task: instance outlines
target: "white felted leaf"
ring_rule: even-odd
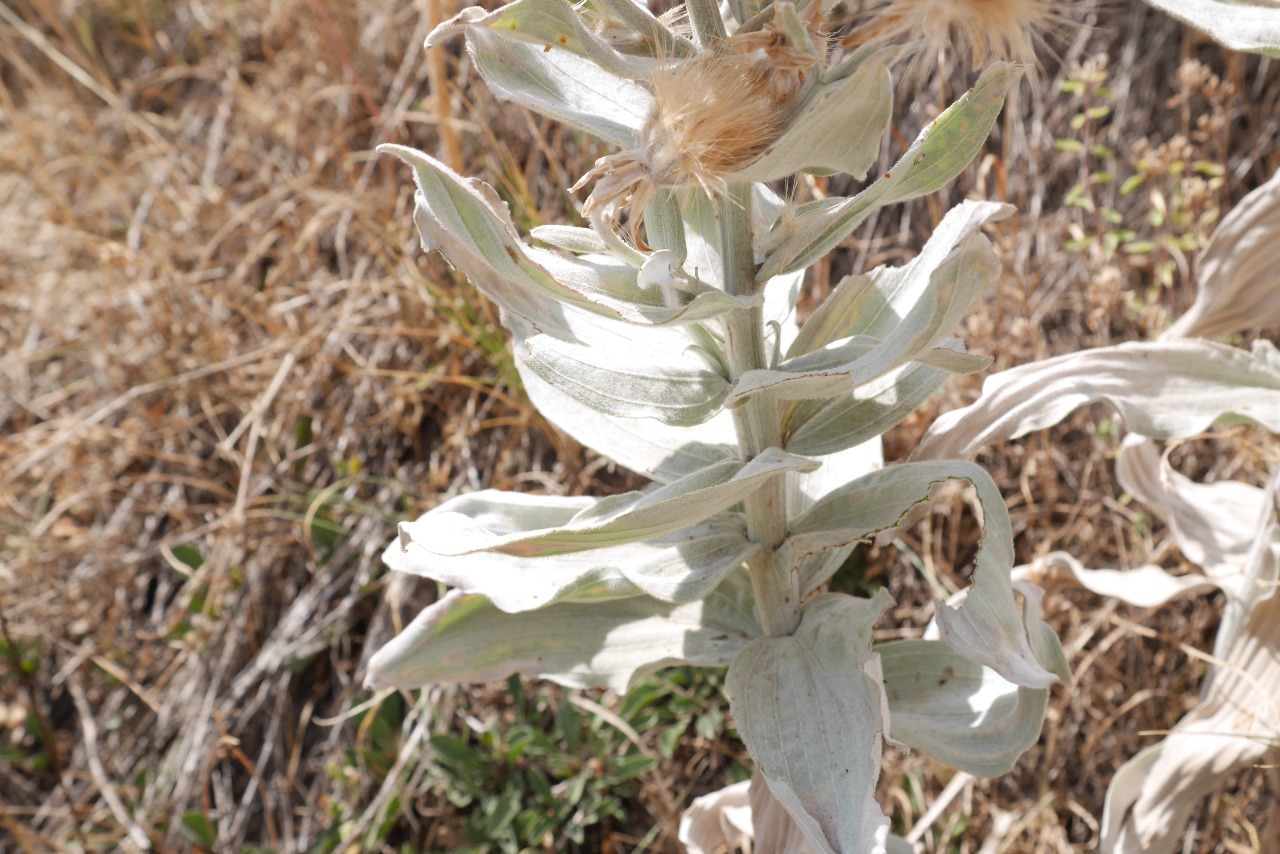
[[[1197,293],[1192,307],[1164,333],[1164,337],[1199,337],[1212,338],[1253,329],[1280,327],[1280,243],[1275,239],[1280,232],[1280,171],[1269,181],[1240,200],[1223,219],[1200,254],[1197,264]],[[1273,12],[1280,33],[1280,11]]]
[[[732,414],[726,409],[704,423],[690,427],[676,427],[648,419],[625,418],[601,413],[548,383],[517,358],[516,363],[526,392],[534,405],[543,416],[580,443],[600,453],[625,467],[659,483],[667,483],[704,467],[736,456],[738,452]]]
[[[931,485],[951,479],[966,479],[974,486],[983,511],[984,535],[975,562],[974,578],[963,603],[956,607],[940,604],[936,617],[943,639],[968,660],[990,667],[1011,682],[1031,688],[1045,688],[1056,680],[1033,650],[1010,578],[1013,562],[1012,530],[1002,497],[987,473],[974,464],[957,461],[931,463],[911,463],[889,466],[833,491],[791,523],[791,536],[779,547],[777,559],[785,565],[795,565],[805,557],[828,548],[841,548],[897,526],[905,514],[916,504],[927,500]],[[801,578],[802,589],[809,587],[808,580]]]
[[[884,467],[883,444],[877,435],[856,446],[830,454],[814,456],[821,467],[810,473],[793,473],[787,475],[788,511],[794,516],[804,512],[829,493],[851,481]],[[829,548],[799,558],[792,570],[797,573],[801,582],[800,596],[806,596],[828,581],[840,568],[856,546],[855,542],[846,546]]]
[[[1256,604],[1235,644],[1212,676],[1212,683],[1204,699],[1175,726],[1162,742],[1146,749],[1119,769],[1108,790],[1101,831],[1101,850],[1107,854],[1134,852],[1168,852],[1179,850],[1187,820],[1202,798],[1223,785],[1229,777],[1259,762],[1280,743],[1280,597],[1273,594]]]
[[[973,89],[953,104],[925,129],[894,166],[878,180],[855,197],[826,199],[800,207],[792,214],[780,219],[768,241],[768,253],[760,273],[761,279],[806,268],[830,251],[878,207],[915,198],[938,190],[962,171],[981,149],[1003,105],[1005,98],[1021,76],[1021,69],[1005,63],[996,63],[983,73]]]
[[[412,540],[434,555],[456,556],[486,552],[528,557],[566,554],[633,543],[677,533],[712,517],[754,492],[768,479],[792,471],[812,470],[818,464],[773,448],[767,449],[751,461],[730,460],[717,463],[652,491],[626,493],[592,501],[566,520],[547,511],[536,518],[533,528],[510,532],[512,511],[498,512],[485,511],[486,502],[504,502],[508,507],[517,502],[533,503],[535,498],[488,490],[480,500],[465,503],[468,513],[437,511],[405,526]],[[520,515],[521,522],[531,518],[527,515]]]
[[[1225,657],[1237,644],[1260,601],[1274,595],[1280,580],[1280,526],[1276,526],[1277,495],[1280,495],[1280,473],[1276,473],[1268,487],[1268,503],[1259,517],[1258,529],[1245,562],[1244,578],[1237,588],[1236,594],[1228,598],[1215,642],[1213,653],[1217,658]]]
[[[1101,849],[1109,854],[1132,851],[1172,852],[1182,838],[1181,831],[1198,802],[1231,775],[1253,764],[1280,745],[1280,596],[1275,592],[1280,576],[1280,525],[1276,524],[1275,496],[1280,487],[1279,475],[1269,484],[1265,509],[1259,516],[1238,596],[1229,601],[1212,653],[1217,664],[1208,674],[1200,703],[1175,726],[1162,742],[1146,749],[1119,769],[1108,790],[1101,829]]]
[[[533,226],[530,232],[530,236],[540,241],[575,254],[604,253],[608,251],[608,246],[595,230],[588,228],[555,224]]]
[[[947,765],[978,776],[993,776],[1009,772],[1024,751],[1038,740],[1049,695],[1048,689],[1031,689],[1012,684],[988,668],[966,660],[941,641],[905,640],[879,645],[892,724],[893,740],[924,751]]]
[[[552,335],[540,334],[528,335],[528,329],[511,323],[516,358],[527,369],[572,398],[603,414],[626,418],[650,418],[667,425],[692,426],[706,422],[720,412],[731,385],[722,375],[688,352],[665,353],[653,360],[646,360],[643,353],[620,345],[622,340],[606,347],[570,343]]]
[[[669,665],[726,666],[749,640],[758,634],[745,574],[727,580],[704,600],[677,606],[640,596],[606,602],[563,602],[519,614],[505,614],[483,597],[454,591],[421,612],[403,632],[379,650],[369,662],[365,685],[372,690],[417,688],[428,684],[496,681],[514,673],[550,680],[569,687],[605,687],[623,693],[635,677]]]
[[[612,598],[645,594],[660,600],[680,604],[703,597],[760,547],[747,541],[741,521],[732,519],[710,520],[646,542],[551,557],[526,557],[490,553],[452,556],[435,554],[419,541],[432,536],[432,514],[460,513],[495,534],[506,534],[570,523],[573,516],[595,503],[595,499],[567,499],[487,490],[452,498],[415,521],[401,524],[398,540],[387,546],[382,561],[392,569],[431,578],[467,593],[485,595],[498,609],[511,613],[539,608],[557,601]]]
[[[1211,592],[1218,585],[1201,575],[1174,576],[1158,566],[1146,565],[1128,570],[1086,568],[1075,558],[1066,552],[1055,551],[1035,560],[1032,564],[1016,567],[1011,575],[1015,581],[1027,580],[1041,586],[1060,585],[1078,586],[1100,595],[1118,599],[1136,607],[1152,608],[1189,595]]]
[[[828,494],[850,482],[882,468],[884,464],[883,447],[878,436],[855,447],[831,454],[814,456],[814,462],[819,463],[819,467],[812,471],[787,474],[789,498],[788,507],[793,516],[804,512]]]
[[[910,362],[845,396],[822,400],[798,401],[791,406],[784,420],[784,446],[793,452],[808,455],[830,454],[861,444],[881,435],[904,420],[922,404],[951,373],[943,368],[919,362]],[[961,351],[963,345],[957,342],[945,342],[940,346]]]
[[[1280,354],[1268,341],[1255,342],[1252,353],[1202,340],[1175,340],[1129,343],[1077,352],[993,374],[984,382],[982,395],[973,405],[939,416],[912,457],[918,459],[968,458],[984,446],[1057,424],[1077,408],[1103,399],[1119,410],[1129,431],[1156,438],[1180,438],[1195,435],[1217,422],[1227,420],[1253,420],[1273,430],[1280,430]]]
[[[892,91],[889,73],[883,62],[877,60],[863,63],[855,73],[844,79],[818,86],[780,136],[754,163],[732,176],[730,180],[767,181],[792,175],[801,171],[813,171],[826,174],[847,173],[862,181],[879,153],[881,138],[888,124],[892,109]]]
[[[1267,495],[1262,489],[1234,481],[1199,484],[1174,471],[1152,442],[1140,436],[1125,436],[1116,461],[1116,474],[1121,486],[1166,523],[1179,549],[1190,562],[1197,565],[1213,580],[1238,594],[1248,554],[1255,537],[1259,520],[1267,507]]]
[[[490,13],[479,7],[467,7],[452,19],[439,25],[427,38],[427,47],[437,45],[457,34],[464,33],[473,26],[495,30],[506,38],[556,50],[564,50],[590,60],[611,73],[632,79],[644,76],[656,64],[655,60],[620,53],[584,25],[581,18],[566,0],[517,0]]]
[[[647,292],[638,285],[636,269],[609,257],[579,258],[525,245],[520,239],[505,203],[484,182],[463,178],[425,153],[401,146],[383,144],[377,151],[395,155],[413,168],[418,192],[415,198],[415,220],[425,249],[438,251],[466,274],[475,287],[509,313],[527,319],[544,332],[567,337],[564,314],[569,306],[605,317],[641,325],[667,325],[712,317],[753,304],[752,298],[734,298],[715,290],[683,295],[679,303],[668,305],[661,294]]]
[[[500,31],[483,27],[468,27],[465,33],[468,49],[477,67],[494,94],[624,148],[634,147],[653,103],[651,92],[634,80],[606,70],[592,60],[567,50],[545,50],[539,46],[505,37]]]
[[[791,636],[758,638],[748,643],[731,664],[726,683],[737,728],[774,797],[785,807],[816,853],[829,854],[884,852],[889,824],[873,797],[880,767],[884,722],[881,717],[883,689],[870,645],[872,628],[892,600],[883,589],[871,600],[830,593],[809,601],[797,631]]]
[[[739,379],[729,400],[740,400],[763,391],[784,399],[813,399],[848,393],[912,361],[930,361],[933,351],[947,338],[973,302],[998,276],[1001,268],[988,239],[972,232],[959,243],[945,260],[929,272],[929,286],[920,290],[908,311],[875,343],[864,343],[864,339],[852,339],[847,347],[835,346],[786,360],[777,369],[746,371]],[[975,358],[953,352],[944,367],[975,371],[989,363],[983,357]]]
[[[750,308],[761,301],[760,296],[733,296],[693,280],[684,283],[689,288],[673,291],[676,301],[668,303],[661,292],[645,287],[635,267],[611,255],[599,254],[575,257],[536,247],[521,247],[528,258],[539,265],[558,282],[587,299],[586,308],[599,315],[642,325],[660,326],[706,319],[723,315],[730,311]]]
[[[846,277],[806,320],[795,343],[786,353],[789,358],[818,350],[840,339],[855,335],[865,335],[877,338],[885,338],[921,299],[930,286],[930,279],[936,269],[952,255],[958,245],[986,223],[1006,219],[1013,211],[1013,206],[989,202],[965,201],[950,210],[934,230],[920,253],[902,267],[879,267],[864,275]]]
[[[1204,32],[1228,48],[1280,57],[1280,7],[1266,0],[1256,0],[1241,2],[1228,2],[1224,0],[1146,0],[1149,4]]]
[[[681,817],[678,832],[678,840],[685,848],[686,854],[715,854],[736,850],[753,839],[752,811],[749,799],[750,779],[735,784],[695,799]]]
[[[720,854],[741,849],[778,854],[812,854],[813,849],[808,845],[798,826],[774,796],[758,769],[752,778],[696,799],[682,815],[678,837],[688,854]],[[887,840],[887,854],[914,854],[915,848],[900,837],[890,835]]]

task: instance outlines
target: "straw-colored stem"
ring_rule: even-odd
[[[452,120],[451,101],[448,82],[447,55],[441,45],[437,44],[427,47],[428,71],[429,84],[432,94],[433,111],[441,146],[442,159],[453,171],[462,172],[464,167],[461,144]],[[426,0],[426,12],[428,19],[428,32],[432,31],[443,21],[445,0]]]

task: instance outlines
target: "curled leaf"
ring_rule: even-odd
[[[454,591],[422,611],[414,621],[370,659],[365,684],[374,691],[389,688],[411,689],[431,684],[483,682],[501,679],[513,673],[543,678],[571,687],[607,687],[622,693],[637,676],[669,665],[726,666],[746,643],[759,632],[744,575],[727,581],[703,600],[677,606],[640,596],[608,602],[563,602],[519,614],[505,614],[483,597]]]
[[[402,527],[413,541],[434,555],[458,556],[487,552],[522,557],[566,554],[634,543],[680,532],[719,513],[758,489],[766,480],[789,471],[811,471],[817,464],[774,448],[766,450],[750,461],[725,460],[648,492],[631,492],[587,502],[566,519],[566,512],[584,499],[553,499],[489,490],[474,499],[455,499],[454,507],[462,507],[466,513],[440,509]],[[511,531],[513,518],[535,527]],[[504,511],[487,511],[489,505],[504,506]]]
[[[1229,2],[1225,0],[1146,0],[1149,4],[1204,32],[1225,46],[1234,50],[1253,52],[1280,58],[1280,10],[1272,3],[1256,0],[1241,2]]]
[[[1257,341],[1250,352],[1205,341],[1177,339],[1146,343],[1128,343],[1077,352],[1017,367],[987,377],[980,397],[973,405],[939,416],[912,456],[916,459],[968,458],[984,446],[1057,424],[1077,408],[1104,399],[1120,412],[1129,431],[1156,438],[1179,438],[1194,435],[1221,421],[1255,421],[1273,430],[1280,430],[1280,353],[1267,341]]]
[[[483,523],[491,532],[516,533],[543,525],[565,524],[596,501],[485,491],[452,498],[414,522],[401,523],[399,539],[388,546],[382,558],[391,569],[427,577],[465,592],[483,595],[501,610],[512,613],[540,608],[561,600],[608,599],[645,594],[667,603],[685,603],[704,597],[731,571],[741,565],[760,547],[746,539],[742,523],[734,519],[708,520],[680,531],[644,542],[546,558],[489,553],[451,556],[431,552],[431,514],[458,513]]]
[[[1057,679],[1034,650],[1024,616],[1016,601],[1010,575],[1013,565],[1012,531],[1002,496],[987,472],[970,462],[950,461],[894,465],[870,474],[832,491],[791,524],[791,536],[779,547],[777,559],[790,567],[825,549],[841,548],[897,526],[912,507],[927,499],[931,485],[955,478],[968,480],[974,486],[983,511],[984,535],[975,563],[972,585],[959,606],[940,604],[936,619],[944,639],[965,659],[990,667],[1010,682],[1032,688],[1046,688]],[[801,578],[802,589],[811,589],[812,579]]]
[[[1197,265],[1197,289],[1194,304],[1164,334],[1165,338],[1219,337],[1247,330],[1280,326],[1280,244],[1275,240],[1280,231],[1280,171],[1268,181],[1243,198],[1222,220],[1201,253]],[[1276,10],[1277,37],[1280,42],[1280,10]]]

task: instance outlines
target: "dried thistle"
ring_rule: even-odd
[[[1035,64],[1037,51],[1044,46],[1045,34],[1056,30],[1063,23],[1063,14],[1053,0],[891,0],[869,24],[856,30],[841,43],[847,45],[861,43],[875,38],[921,40],[920,55],[925,63],[946,51],[954,51],[956,55],[967,55],[976,69],[991,60],[1005,60]]]
[[[758,31],[735,34],[728,42],[733,49],[751,58],[757,73],[768,78],[776,101],[780,103],[791,100],[798,92],[809,70],[818,66],[825,57],[826,37],[822,30],[825,19],[821,1],[813,0],[799,13],[799,21],[804,26],[808,44],[798,43],[796,38],[786,27],[783,12],[786,3],[775,3],[773,18]]]
[[[576,191],[594,179],[598,182],[583,207],[588,218],[600,212],[615,218],[624,206],[630,209],[630,229],[636,242],[645,207],[662,190],[698,186],[710,195],[724,192],[727,177],[749,166],[779,136],[783,126],[781,105],[768,74],[760,74],[752,57],[736,51],[719,48],[683,62],[672,63],[657,71],[649,81],[655,99],[636,148],[603,157],[572,187]]]

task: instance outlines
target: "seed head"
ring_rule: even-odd
[[[719,48],[661,68],[649,80],[655,99],[636,148],[604,157],[572,187],[576,191],[593,179],[598,182],[584,205],[584,214],[604,212],[615,216],[624,205],[630,208],[631,235],[636,242],[644,208],[661,190],[697,186],[711,195],[724,192],[727,177],[751,164],[778,136],[782,128],[782,112],[769,80],[757,72],[755,64],[746,54]]]
[[[891,0],[869,24],[854,31],[845,43],[857,43],[880,37],[922,40],[921,55],[926,63],[950,47],[959,55],[968,55],[975,69],[991,59],[1035,63],[1037,50],[1044,46],[1044,34],[1060,28],[1064,16],[1053,0]]]

